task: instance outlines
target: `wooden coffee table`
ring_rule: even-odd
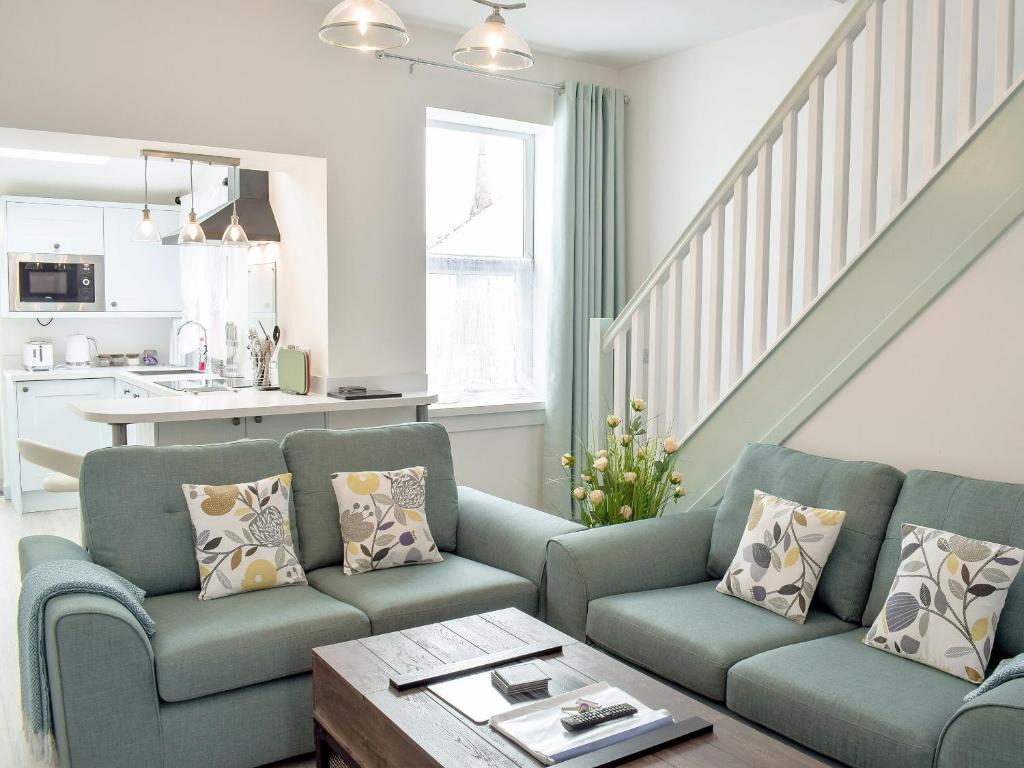
[[[677,768],[766,768],[777,766],[816,768],[827,765],[722,712],[711,708],[600,651],[570,637],[516,609],[507,609],[319,648],[313,651],[314,710],[318,768],[421,768],[537,768],[541,764],[486,725],[477,725],[422,687],[400,692],[389,687],[390,676],[424,671],[447,664],[536,643],[562,643],[563,653],[545,657],[547,663],[563,665],[577,676],[593,682],[607,682],[623,689],[650,707],[668,709],[677,721],[697,716],[713,724],[714,731],[623,764],[631,766],[673,766]]]

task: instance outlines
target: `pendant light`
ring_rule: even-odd
[[[491,15],[481,24],[470,29],[461,39],[453,52],[453,57],[456,62],[471,67],[489,71],[526,69],[533,65],[534,59],[530,48],[526,41],[519,33],[507,26],[501,11],[521,9],[526,7],[526,3],[505,4],[493,2],[489,0],[474,0],[493,9]]]
[[[139,242],[146,242],[158,244],[161,242],[161,236],[148,208],[148,155],[144,160],[144,207],[142,213],[142,218],[137,225],[133,239]]]
[[[191,207],[188,217],[188,221],[179,234],[177,242],[180,245],[206,245],[206,235],[198,221],[194,205],[194,192],[193,161],[189,160],[190,182],[190,199]]]
[[[401,47],[407,44],[410,38],[403,22],[396,12],[381,0],[342,0],[325,18],[318,34],[323,42],[333,46],[366,51],[386,50]]]
[[[228,247],[248,248],[250,243],[246,234],[239,222],[239,217],[237,214],[237,201],[234,201],[231,219],[222,237],[222,245]]]

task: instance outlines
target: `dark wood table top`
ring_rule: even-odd
[[[562,633],[514,608],[498,611],[314,649],[314,715],[318,724],[363,768],[411,768],[443,766],[447,768],[537,768],[541,764],[486,725],[476,725],[423,687],[400,692],[389,687],[390,676],[415,672],[537,642],[562,642],[563,653],[543,658],[549,663],[561,665],[579,677],[620,687],[650,707],[668,709],[677,720],[698,716],[713,724],[714,731],[629,762],[628,766],[691,768],[819,768],[826,764],[613,658]]]

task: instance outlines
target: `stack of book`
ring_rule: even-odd
[[[550,676],[546,674],[533,662],[527,662],[492,670],[491,675],[492,685],[508,697],[519,694],[547,693]]]

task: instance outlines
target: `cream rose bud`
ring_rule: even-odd
[[[679,450],[680,444],[676,439],[669,437],[664,440],[663,447],[666,454],[672,454]]]
[[[596,506],[598,506],[604,502],[605,498],[604,492],[598,489],[596,489],[590,492],[589,497],[590,501]]]
[[[635,412],[639,413],[645,410],[647,406],[646,402],[642,399],[638,398],[630,399],[630,406]]]
[[[588,483],[592,482],[592,475],[586,474],[581,474],[581,480],[586,483]]]
[[[609,462],[607,457],[598,457],[594,462],[594,467],[598,472],[603,472],[607,469]]]
[[[562,466],[566,468],[570,468],[574,466],[575,462],[574,458],[571,453],[566,453],[561,456],[561,462]]]
[[[585,489],[581,487],[576,487],[572,493],[574,497],[578,500],[582,500],[587,496]]]
[[[630,505],[624,505],[619,510],[620,514],[624,520],[630,520],[633,515],[633,511]]]
[[[623,481],[627,484],[634,484],[637,478],[636,472],[625,472],[623,475]]]
[[[622,419],[615,415],[609,415],[606,420],[608,426],[613,429],[617,427],[622,423]]]
[[[673,496],[676,498],[680,498],[686,495],[686,491],[680,486],[676,486]]]
[[[677,471],[673,471],[670,476],[671,483],[677,485],[682,482],[683,477],[681,472]]]
[[[608,450],[604,449],[603,449],[596,451],[595,456],[599,458],[608,456]]]
[[[619,437],[619,443],[623,446],[628,446],[633,441],[633,436],[628,434],[624,434]]]

